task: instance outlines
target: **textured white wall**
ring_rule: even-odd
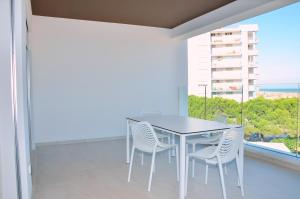
[[[164,113],[171,114],[178,114],[178,87],[187,85],[187,52],[186,41],[169,38],[169,30],[157,28],[119,24],[33,16],[32,21],[32,81],[33,134],[36,143],[120,136],[125,135],[126,129],[125,117],[143,111],[159,110]]]

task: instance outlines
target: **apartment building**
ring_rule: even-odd
[[[189,89],[189,95],[204,96],[206,92],[207,97],[222,97],[232,99],[239,101],[246,101],[255,97],[257,88],[256,84],[258,77],[257,67],[258,69],[257,58],[258,54],[257,47],[258,42],[257,37],[258,26],[255,23],[250,25],[241,25],[236,28],[222,28],[192,38],[188,40]]]

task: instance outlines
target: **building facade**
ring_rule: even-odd
[[[255,24],[250,25],[241,25],[236,28],[222,28],[192,38],[188,40],[189,89],[189,95],[204,96],[206,91],[207,97],[222,97],[239,101],[246,101],[255,97],[257,88],[256,84],[258,77],[258,66],[257,59],[258,53],[257,46],[258,42],[257,37],[258,26]]]

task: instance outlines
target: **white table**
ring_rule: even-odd
[[[126,162],[129,163],[130,159],[130,122],[148,121],[155,129],[158,129],[171,134],[179,136],[180,142],[179,150],[180,162],[180,174],[179,197],[180,199],[184,199],[185,168],[186,142],[186,138],[189,136],[199,135],[207,132],[220,130],[224,130],[232,128],[242,128],[242,126],[234,125],[235,126],[225,124],[218,122],[199,119],[189,117],[166,115],[148,115],[150,116],[126,117],[127,123],[126,150]],[[240,183],[243,183],[243,173],[244,151],[244,147],[242,142],[239,149],[239,157],[238,164],[241,164],[241,178]]]

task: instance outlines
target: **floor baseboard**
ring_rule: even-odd
[[[125,139],[126,136],[116,136],[114,137],[110,137],[98,138],[82,139],[74,140],[58,141],[48,142],[36,143],[36,147],[47,146],[57,145],[70,144],[77,144],[81,143],[96,142],[107,141],[120,140]]]

